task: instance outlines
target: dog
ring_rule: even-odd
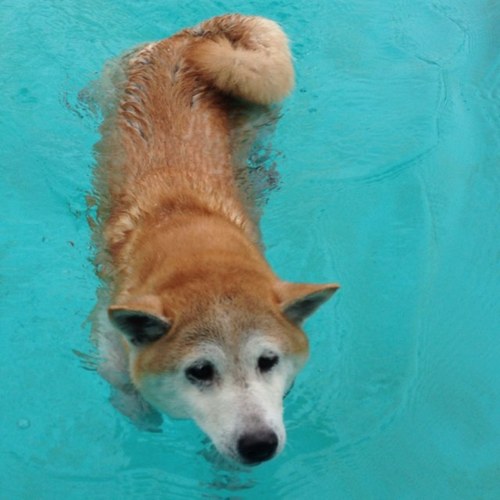
[[[216,17],[158,42],[146,44],[126,54],[105,69],[108,87],[101,93],[103,116],[101,139],[96,148],[95,192],[99,205],[94,233],[97,247],[97,270],[104,283],[94,316],[93,338],[99,353],[99,372],[114,387],[113,404],[137,423],[153,430],[161,424],[161,414],[194,420],[223,456],[242,464],[256,465],[281,453],[287,436],[283,421],[283,399],[308,356],[308,341],[300,325],[340,287],[336,284],[297,284],[279,279],[264,258],[257,217],[246,187],[245,162],[263,116],[267,121],[274,106],[291,92],[295,78],[287,38],[278,24],[266,18],[233,14]]]

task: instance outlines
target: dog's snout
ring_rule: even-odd
[[[255,464],[268,460],[274,456],[278,445],[278,438],[275,432],[269,430],[256,433],[245,434],[240,437],[237,444],[239,454],[246,463]]]

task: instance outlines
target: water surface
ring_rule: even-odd
[[[170,0],[105,2],[97,0],[4,0],[1,7],[0,104],[2,200],[0,258],[0,375],[2,382],[0,421],[0,498],[10,499],[49,499],[264,498],[415,499],[500,498],[500,368],[498,259],[500,127],[500,4],[490,1],[442,0],[204,1],[187,3]],[[289,434],[287,448],[278,459],[251,470],[234,470],[219,461],[192,422],[166,422],[162,435],[138,431],[108,404],[108,386],[93,373],[82,368],[71,350],[89,351],[87,315],[92,308],[98,283],[89,260],[92,252],[86,218],[98,121],[79,93],[98,73],[107,59],[136,44],[163,37],[213,15],[234,11],[264,15],[280,21],[292,39],[297,72],[297,89],[285,104],[273,145],[281,180],[264,210],[263,229],[269,259],[283,279],[340,282],[343,290],[307,324],[313,354],[286,402],[286,418]]]

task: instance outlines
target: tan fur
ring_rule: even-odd
[[[253,139],[252,132],[244,137],[237,131],[244,129],[253,104],[268,104],[284,98],[293,86],[293,71],[286,37],[276,23],[262,18],[229,15],[215,18],[157,43],[147,45],[125,56],[114,69],[113,82],[120,90],[116,105],[108,107],[102,129],[102,140],[98,146],[99,163],[96,180],[100,203],[99,215],[103,235],[99,260],[102,275],[110,287],[111,303],[110,314],[122,310],[137,310],[170,321],[172,326],[167,335],[137,351],[131,373],[137,385],[144,374],[172,370],[194,342],[202,338],[221,339],[227,344],[237,344],[241,332],[256,329],[279,339],[286,353],[307,356],[307,342],[298,322],[292,321],[283,313],[293,302],[315,294],[323,294],[317,304],[327,299],[338,285],[295,285],[284,283],[275,276],[262,254],[257,224],[246,195],[240,188],[238,159]],[[232,327],[224,330],[222,318],[229,318]]]
[[[270,104],[281,100],[289,94],[293,87],[294,75],[287,39],[280,27],[273,21],[257,17],[226,16],[205,22],[199,30],[205,35],[201,41],[191,47],[188,53],[188,60],[209,81],[213,82],[220,90],[258,104]],[[231,33],[230,38],[226,38],[222,33]]]

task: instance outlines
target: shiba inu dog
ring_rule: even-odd
[[[161,411],[173,417],[194,419],[223,455],[241,463],[256,464],[274,457],[284,448],[283,398],[308,356],[308,343],[300,324],[335,292],[339,285],[292,284],[277,278],[264,258],[251,198],[245,190],[245,157],[255,137],[255,120],[267,113],[270,105],[284,99],[293,87],[294,74],[286,36],[275,22],[259,17],[224,14],[163,40],[134,49],[108,68],[109,91],[104,91],[102,139],[97,146],[96,192],[99,203],[96,231],[98,271],[106,286],[95,312],[93,336],[100,356],[99,372],[114,386],[114,405],[140,425],[155,426]]]

